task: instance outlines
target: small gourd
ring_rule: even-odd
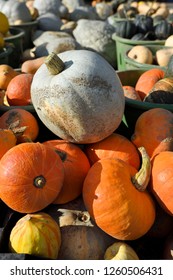
[[[23,217],[19,219],[12,229],[10,233],[9,242],[9,251],[13,253],[23,254],[27,254],[43,258],[57,259],[61,243],[61,234],[59,226],[55,220],[48,214],[44,212],[39,212],[37,213],[24,215]]]
[[[137,254],[133,248],[125,242],[117,241],[114,243],[106,249],[104,256],[104,259],[107,260],[139,260],[139,258]]]
[[[31,87],[31,97],[33,105],[39,117],[45,125],[56,135],[65,140],[77,143],[92,143],[103,139],[111,134],[120,125],[124,111],[125,99],[122,86],[117,74],[113,67],[102,57],[98,54],[92,51],[84,50],[68,50],[57,55],[53,53],[48,56],[45,62],[40,67],[34,75]]]

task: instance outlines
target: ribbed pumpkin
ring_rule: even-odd
[[[0,197],[9,207],[16,211],[23,213],[33,213],[41,210],[54,201],[62,188],[64,177],[64,168],[61,159],[54,150],[38,142],[36,143],[22,143],[15,146],[6,152],[4,156],[1,158],[0,165]]]
[[[150,185],[151,190],[160,205],[168,214],[173,215],[173,195],[172,197],[173,190],[173,186],[172,182],[173,178],[173,152],[171,151],[165,151],[161,152],[153,158],[152,163],[152,169]]]
[[[42,212],[32,214],[28,214],[19,219],[12,229],[10,233],[9,244],[9,251],[15,253],[29,254],[40,257],[44,258],[57,259],[61,243],[61,235],[59,226],[51,216],[46,213]]]
[[[122,135],[117,133],[114,133],[109,136],[101,141],[91,144],[86,145],[85,150],[84,150],[91,164],[93,164],[97,161],[103,158],[108,157],[113,158],[117,158],[121,159],[135,167],[138,170],[140,166],[140,156],[138,151],[136,147],[129,139]]]
[[[141,187],[144,183],[149,184],[144,180],[143,184],[139,179],[150,178],[150,164],[148,156],[144,152],[143,164],[142,169],[138,172],[131,166],[119,159],[104,158],[96,162],[90,169],[85,179],[83,189],[83,197],[86,208],[99,227],[108,234],[119,240],[134,240],[144,235],[151,227],[155,219],[155,206],[153,200],[149,194],[145,189],[142,191]],[[134,184],[135,183],[136,187],[139,186],[139,189],[135,188]],[[133,179],[135,175],[136,180]],[[137,179],[137,185],[135,182]]]
[[[54,134],[63,139],[72,142],[83,144],[96,142],[101,140],[113,133],[120,124],[123,116],[124,111],[125,99],[122,86],[114,68],[102,57],[98,54],[94,52],[86,50],[68,50],[57,55],[53,53],[50,54],[34,75],[31,87],[31,97],[33,105],[39,117],[42,121]]]
[[[88,159],[84,152],[76,145],[67,141],[59,139],[55,139],[53,140],[49,140],[43,143],[43,144],[53,148],[57,153],[60,157],[62,161],[64,166],[65,176],[62,189],[53,203],[56,204],[60,204],[69,202],[78,197],[82,192],[83,183],[88,171],[90,167],[90,164]]]
[[[149,110],[142,113],[138,118],[136,122],[135,127],[134,133],[131,138],[131,140],[136,146],[137,147],[144,146],[149,156],[152,157],[152,155],[155,150],[165,138],[172,137],[173,135],[173,116],[172,112],[168,111],[167,109],[161,108],[154,108]]]

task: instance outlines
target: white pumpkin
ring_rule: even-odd
[[[101,56],[95,52],[87,50],[69,50],[56,55],[50,55],[53,59],[47,59],[47,63],[44,63],[37,71],[34,76],[31,87],[31,96],[33,105],[39,117],[45,125],[49,129],[56,135],[63,139],[77,143],[91,143],[99,141],[105,138],[117,129],[121,122],[124,111],[125,99],[121,82],[114,68]],[[63,68],[60,73],[56,73],[57,64],[56,60],[59,56]],[[49,68],[55,71],[54,75],[48,71]],[[50,64],[50,68],[46,66]]]

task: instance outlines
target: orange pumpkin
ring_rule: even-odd
[[[117,239],[124,240],[134,240],[144,235],[152,226],[155,220],[155,204],[149,193],[145,190],[141,191],[134,187],[134,176],[139,179],[138,175],[139,175],[135,168],[129,165],[120,159],[105,158],[96,162],[90,169],[85,179],[83,189],[83,197],[86,208],[91,216],[99,227],[108,234]],[[150,174],[147,172],[144,177],[150,178]],[[145,163],[146,171],[149,166]],[[144,165],[142,168],[139,172],[143,169]],[[149,164],[148,158],[147,160]]]
[[[73,200],[79,196],[82,192],[83,182],[90,167],[90,165],[88,159],[83,151],[76,145],[67,141],[55,139],[56,140],[49,140],[45,142],[42,143],[45,145],[51,147],[55,150],[60,157],[63,163],[65,172],[65,176],[62,189],[53,203],[56,204],[61,204],[69,202]]]
[[[150,184],[150,189],[160,205],[168,214],[173,215],[173,195],[172,197],[173,189],[173,183],[172,185],[173,177],[173,152],[171,151],[163,151],[158,154],[153,158],[152,163],[152,170]]]
[[[64,168],[61,159],[54,150],[38,142],[36,143],[22,143],[15,146],[6,152],[4,156],[1,158],[0,165],[0,196],[3,202],[13,210],[23,213],[33,213],[43,209],[55,200],[62,187],[64,178]]]
[[[25,129],[24,133],[20,136],[19,135],[17,143],[19,143],[27,141],[35,141],[39,133],[39,127],[37,119],[28,111],[24,109],[18,108],[16,109],[12,109],[7,111],[1,115],[0,120],[0,128],[3,129],[8,129],[12,127],[16,129],[21,129],[19,128],[25,127]]]
[[[4,154],[11,148],[15,146],[17,142],[17,139],[15,135],[12,130],[8,129],[0,129],[0,160]]]
[[[19,72],[18,72],[10,66],[6,64],[1,64],[0,67],[0,89],[6,90],[9,83],[15,76],[19,75]]]
[[[156,82],[163,78],[165,74],[164,70],[157,68],[154,68],[150,69],[141,74],[141,75],[138,79],[135,86],[135,89],[139,95],[142,100],[145,98],[153,87]]]
[[[30,94],[32,80],[33,78],[33,74],[27,73],[21,73],[12,79],[8,85],[8,86],[6,90],[6,97],[9,105],[16,106],[23,106],[32,104],[31,97],[31,92]]]
[[[160,144],[162,140],[169,137],[173,137],[173,113],[163,108],[154,108],[149,110],[142,113],[138,118],[135,125],[134,133],[131,138],[131,140],[136,146],[137,147],[144,146],[149,156],[152,157],[152,155],[154,151]]]
[[[134,144],[127,138],[126,137],[122,135],[117,133],[113,133],[108,137],[101,141],[91,144],[86,145],[85,148],[85,152],[92,166],[95,162],[103,158],[108,157],[113,158],[117,158],[121,159],[135,167],[138,170],[140,166],[140,156],[138,151]]]

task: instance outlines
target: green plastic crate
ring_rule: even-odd
[[[164,45],[165,41],[166,40],[155,40],[151,41],[145,40],[147,41],[137,40],[133,40],[120,37],[115,34],[117,33],[113,34],[112,39],[115,40],[116,50],[117,68],[119,70],[125,70],[126,68],[124,57],[125,57],[127,51],[132,47],[136,45]]]

